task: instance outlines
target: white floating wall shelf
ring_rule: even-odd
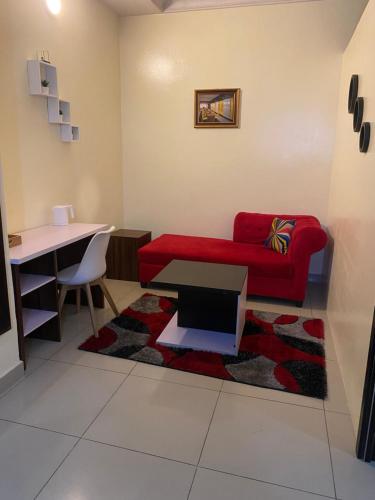
[[[64,101],[54,97],[49,97],[47,101],[48,107],[48,115],[49,123],[58,124],[70,124],[71,120],[70,111],[70,104],[68,101]]]
[[[28,64],[28,71],[29,91],[30,95],[35,95],[47,97],[49,96],[54,97],[58,97],[57,74],[56,67],[50,64],[37,60],[29,60],[27,64]],[[47,91],[43,91],[42,82],[43,80],[47,80],[49,82],[49,86],[47,87]]]
[[[27,63],[29,91],[30,95],[47,97],[48,121],[52,124],[58,124],[60,127],[60,137],[63,142],[77,142],[80,136],[79,127],[71,125],[71,119],[70,102],[59,99],[58,92],[58,88],[57,71],[56,67],[51,64],[38,60],[28,60]],[[49,83],[47,87],[42,86],[42,80],[47,80]]]
[[[64,142],[75,142],[79,140],[79,127],[70,125],[71,124],[61,124],[60,128],[60,132],[61,140]]]

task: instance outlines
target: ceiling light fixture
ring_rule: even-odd
[[[58,15],[61,11],[61,0],[46,0],[46,3],[49,10],[53,15]]]

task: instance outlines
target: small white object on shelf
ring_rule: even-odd
[[[71,117],[70,110],[70,102],[66,101],[53,97],[49,97],[47,102],[48,104],[48,115],[49,123],[59,124],[63,123],[64,124],[70,124]],[[62,113],[61,115],[60,110]]]
[[[54,276],[50,276],[30,274],[21,273],[20,278],[21,296],[24,296],[41,287],[55,280],[57,278]]]
[[[68,124],[61,124],[60,127],[60,132],[61,138],[63,142],[74,142],[79,140],[80,136],[79,127]]]
[[[43,61],[37,60],[28,60],[27,63],[28,75],[29,91],[30,95],[35,95],[47,97],[58,97],[57,72],[56,67],[50,64]],[[48,87],[43,87],[42,83],[43,79],[49,82]],[[47,91],[43,90],[47,88]]]
[[[23,329],[25,337],[44,324],[59,314],[55,311],[49,311],[36,309],[26,308],[22,308],[23,324]]]
[[[69,225],[70,219],[69,221],[69,217],[73,219],[75,218],[75,214],[73,206],[71,204],[69,205],[59,205],[52,207],[53,217],[53,224],[56,226],[65,226]]]

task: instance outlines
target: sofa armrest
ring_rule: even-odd
[[[308,224],[297,225],[293,232],[289,250],[290,258],[295,261],[311,256],[312,254],[321,250],[326,246],[328,238],[326,232],[317,224],[312,225]]]

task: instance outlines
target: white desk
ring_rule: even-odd
[[[22,244],[10,249],[10,261],[12,265],[12,270],[18,331],[18,338],[20,358],[26,366],[25,337],[31,334],[36,337],[54,341],[61,341],[60,315],[58,309],[58,299],[56,279],[59,270],[70,265],[80,262],[91,237],[98,232],[107,229],[109,225],[99,224],[74,223],[66,226],[58,226],[48,225],[20,232],[22,239]],[[94,287],[94,304],[103,308],[103,296],[101,291]]]
[[[75,223],[65,226],[59,226],[47,225],[17,233],[22,236],[22,244],[10,249],[10,263],[19,265],[53,251],[90,236],[100,231],[108,229],[108,225],[104,224],[96,224]]]

